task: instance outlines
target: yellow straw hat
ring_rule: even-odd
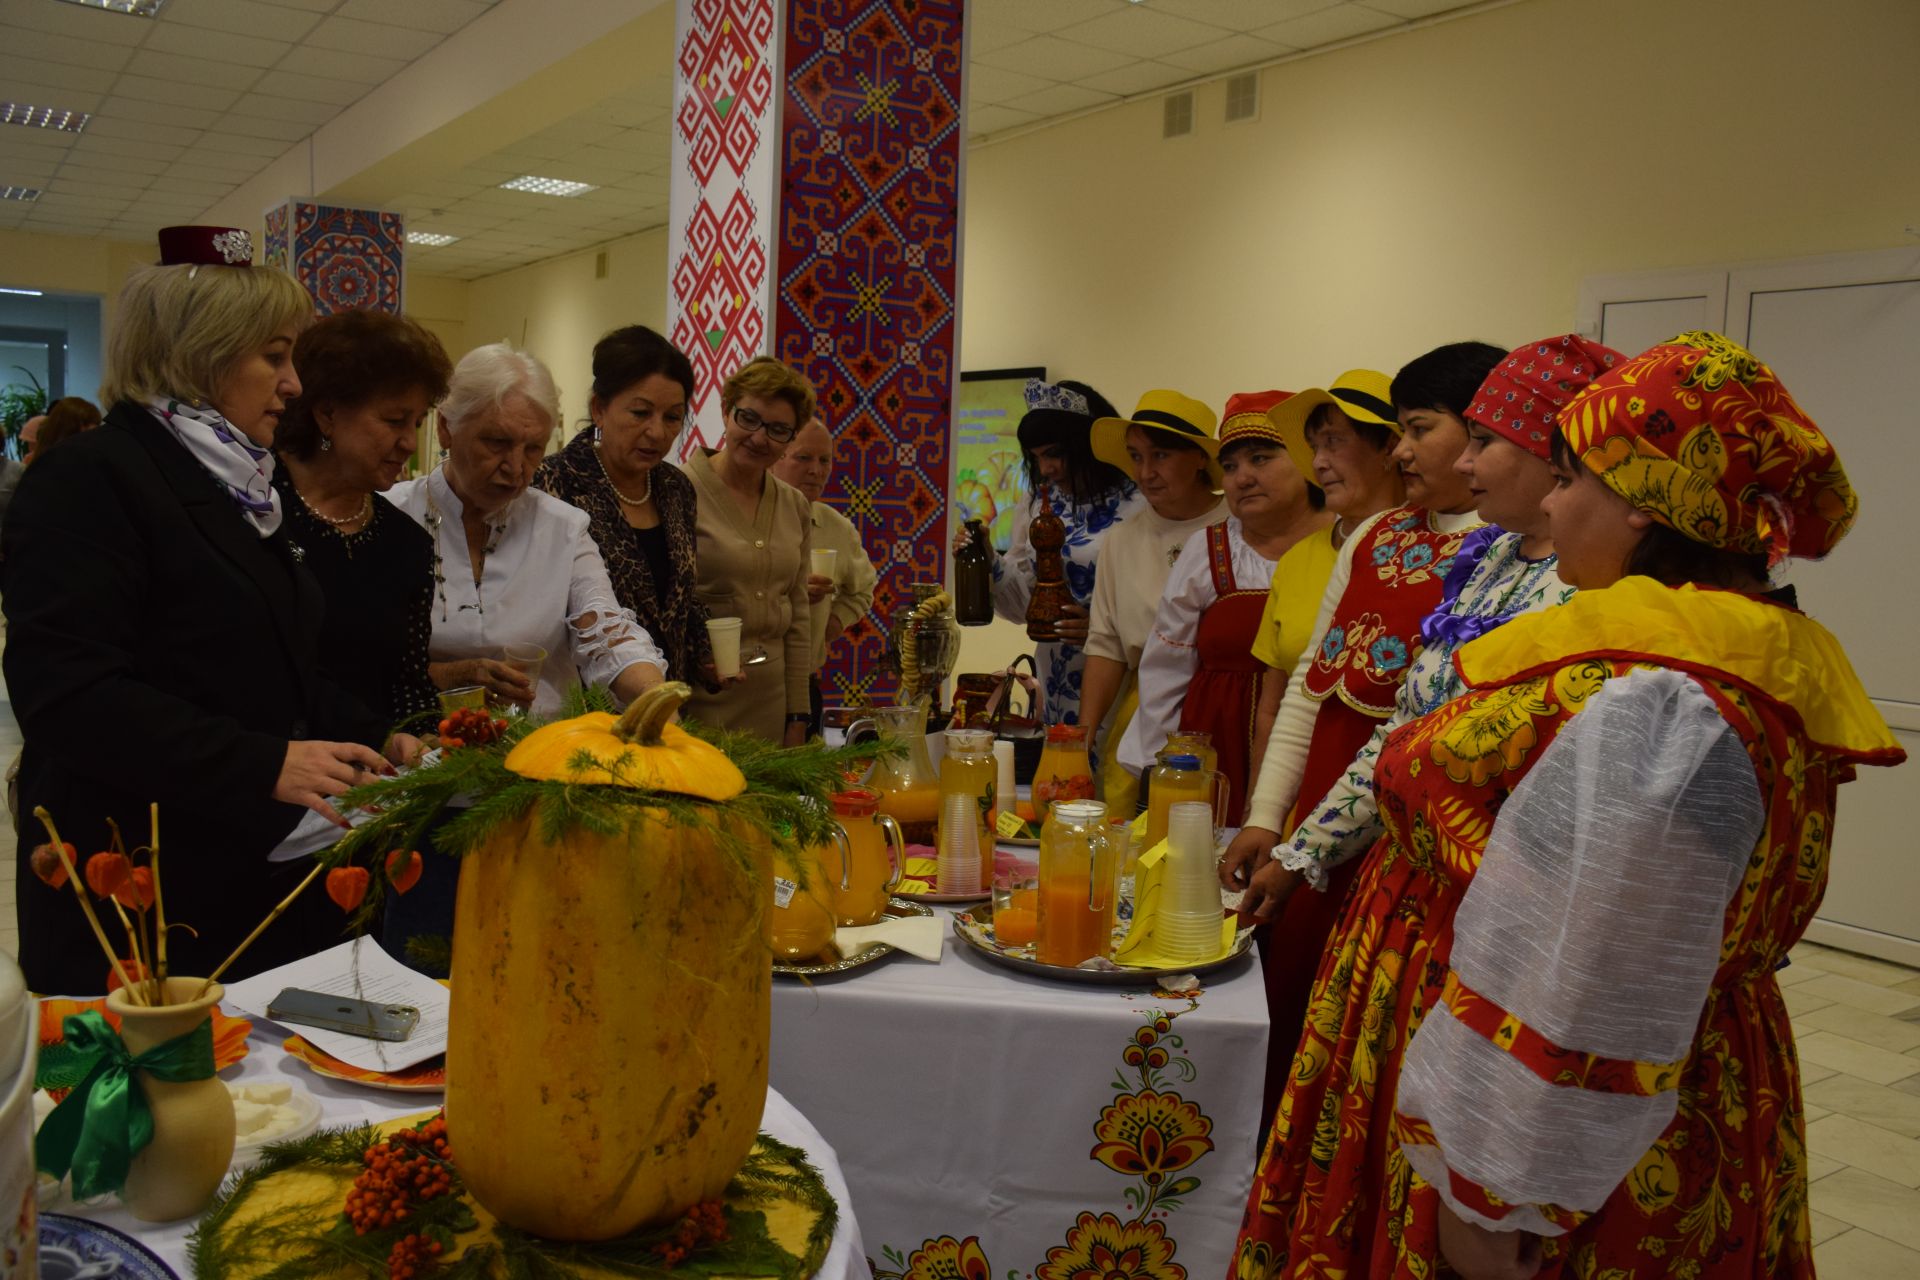
[[[1310,482],[1313,478],[1312,461],[1313,451],[1306,438],[1306,421],[1320,405],[1334,405],[1353,421],[1386,427],[1397,435],[1401,430],[1391,400],[1391,376],[1375,370],[1355,369],[1343,373],[1326,388],[1311,388],[1294,395],[1268,411],[1268,420],[1278,433],[1297,469]]]
[[[1133,415],[1127,418],[1111,417],[1096,419],[1091,428],[1091,450],[1096,457],[1132,474],[1133,464],[1125,446],[1128,428],[1135,426],[1187,439],[1206,453],[1210,484],[1217,490],[1223,482],[1218,460],[1217,418],[1206,404],[1171,390],[1152,390],[1143,394]]]

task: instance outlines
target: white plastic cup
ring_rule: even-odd
[[[837,548],[812,548],[810,558],[810,571],[812,575],[832,579],[836,578]]]
[[[997,739],[992,746],[996,764],[996,809],[1006,811],[1014,811],[1017,799],[1017,793],[1014,770],[1014,743]]]
[[[740,661],[742,620],[738,618],[710,618],[706,624],[710,640],[716,673],[723,679],[738,675],[741,669]]]
[[[1169,845],[1163,882],[1163,909],[1198,915],[1210,913],[1218,919],[1222,914],[1222,901],[1214,854],[1212,810],[1208,804],[1182,801],[1169,808]]]
[[[1222,918],[1219,914],[1197,915],[1163,909],[1156,918],[1154,929],[1156,948],[1165,958],[1175,964],[1202,963],[1216,958],[1221,950]]]
[[[979,892],[982,884],[981,858],[976,801],[965,793],[945,796],[939,833],[939,846],[937,860],[937,882],[939,893],[946,894]]]

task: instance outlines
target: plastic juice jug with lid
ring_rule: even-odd
[[[1148,804],[1148,826],[1141,853],[1152,848],[1167,836],[1169,824],[1168,812],[1173,803],[1196,802],[1210,805],[1214,810],[1216,826],[1224,823],[1226,778],[1216,771],[1203,771],[1199,758],[1189,754],[1165,755],[1151,773]]]
[[[836,819],[846,840],[844,854],[838,844],[830,843],[817,849],[821,864],[823,896],[837,923],[844,926],[873,924],[883,917],[890,896],[898,887],[904,871],[905,853],[900,826],[891,816],[877,813],[879,796],[869,789],[857,788],[836,793],[832,799]]]
[[[828,878],[817,849],[803,849],[792,855],[776,850],[774,900],[768,915],[768,939],[777,964],[807,964],[823,956],[833,939],[836,926],[833,912],[828,905],[826,889]]]
[[[1218,768],[1218,755],[1207,730],[1168,730],[1166,745],[1156,754],[1156,762],[1164,762],[1170,755],[1183,754],[1197,756],[1202,772],[1212,772]]]
[[[1088,959],[1111,956],[1118,876],[1117,851],[1105,823],[1106,805],[1091,801],[1071,801],[1054,804],[1041,835],[1035,957],[1043,963],[1073,968]]]

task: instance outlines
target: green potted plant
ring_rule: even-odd
[[[17,457],[20,452],[18,441],[19,433],[27,420],[46,411],[49,401],[47,392],[32,372],[16,364],[15,369],[27,379],[27,386],[13,380],[0,387],[0,429],[4,434],[6,456]]]

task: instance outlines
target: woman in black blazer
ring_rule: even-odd
[[[68,888],[56,892],[33,876],[26,851],[45,838],[31,812],[43,804],[82,856],[106,847],[111,815],[133,843],[146,841],[149,802],[160,803],[162,875],[170,919],[190,924],[169,937],[171,973],[206,975],[303,875],[310,863],[267,861],[307,808],[337,820],[328,799],[385,768],[383,720],[319,674],[320,592],[282,533],[268,445],[286,401],[300,391],[290,349],[312,312],[304,290],[282,272],[252,267],[245,233],[217,228],[173,228],[161,233],[162,265],[136,273],[119,299],[103,395],[113,406],[101,428],[78,437],[31,469],[5,518],[0,576],[8,627],[4,672],[25,741],[21,770],[17,907],[23,969],[31,989],[82,994],[102,989],[108,969]],[[322,893],[314,890],[264,934],[230,976],[257,972],[327,945],[344,922]]]

